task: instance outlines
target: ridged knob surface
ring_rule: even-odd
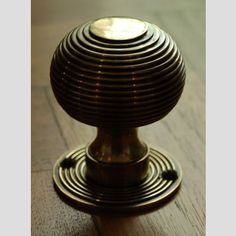
[[[116,17],[103,18],[81,25],[70,32],[59,44],[52,58],[50,73],[51,83],[56,99],[65,111],[71,116],[77,120],[90,125],[100,127],[138,127],[152,123],[161,119],[169,113],[177,103],[183,90],[185,79],[185,66],[181,55],[175,43],[169,35],[155,25],[142,21],[130,18]]]

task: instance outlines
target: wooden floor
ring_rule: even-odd
[[[134,235],[147,236],[185,236],[205,235],[205,85],[205,2],[201,0],[180,0],[176,1],[166,0],[137,0],[127,1],[123,0],[117,1],[113,0],[87,1],[78,0],[74,1],[52,0],[42,1],[32,0],[32,236],[39,236],[43,235],[58,236],[64,235],[73,236],[97,235],[112,236]],[[86,143],[95,137],[96,129],[73,120],[59,107],[52,93],[49,82],[49,68],[52,55],[57,45],[66,33],[78,25],[92,19],[111,15],[125,15],[140,18],[154,23],[172,35],[179,47],[185,59],[187,70],[187,76],[185,90],[177,106],[168,116],[159,122],[140,128],[139,132],[140,138],[152,145],[158,145],[165,149],[175,157],[181,164],[184,174],[182,188],[173,201],[158,210],[148,214],[134,217],[102,217],[86,214],[70,207],[60,200],[54,190],[52,179],[52,168],[54,163],[63,152]]]

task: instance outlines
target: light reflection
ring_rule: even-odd
[[[99,37],[112,40],[126,40],[133,39],[144,34],[147,30],[147,25],[143,22],[139,20],[130,18],[114,17],[110,18],[105,18],[97,20],[90,25],[90,32]]]

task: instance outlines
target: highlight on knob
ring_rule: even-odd
[[[89,22],[73,29],[59,44],[52,58],[50,73],[52,87],[57,100],[66,112],[75,119],[90,125],[100,127],[112,127],[116,126],[125,127],[138,127],[152,123],[161,119],[169,113],[177,103],[183,90],[185,79],[185,69],[183,59],[175,43],[170,36],[157,26],[147,22],[131,18],[117,17],[108,17]]]

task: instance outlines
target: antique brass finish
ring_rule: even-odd
[[[96,139],[85,147],[81,147],[62,156],[55,164],[53,174],[55,186],[61,196],[80,209],[91,212],[103,211],[114,212],[135,212],[153,208],[171,196],[179,187],[182,177],[181,167],[165,152],[150,147],[139,139],[137,133],[137,127],[146,125],[159,120],[166,116],[174,107],[177,103],[183,90],[185,79],[185,66],[181,55],[175,43],[168,34],[153,24],[132,18],[118,17],[108,17],[86,23],[70,32],[60,43],[53,56],[50,73],[52,89],[58,102],[69,115],[77,120],[99,128]]]

